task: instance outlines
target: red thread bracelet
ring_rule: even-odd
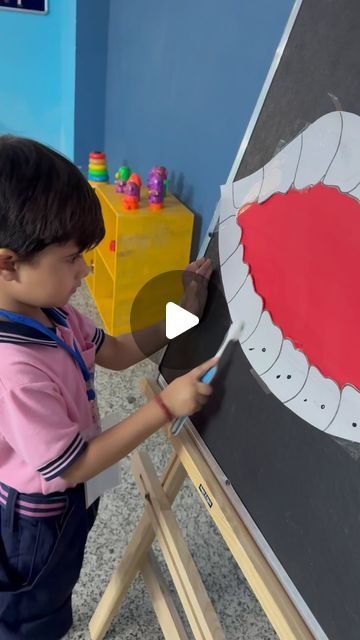
[[[160,395],[155,395],[153,398],[161,408],[169,421],[172,421],[176,418],[174,417],[169,409],[163,401]]]

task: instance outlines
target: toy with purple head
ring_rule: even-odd
[[[157,173],[153,173],[148,179],[149,206],[151,209],[156,210],[163,208],[164,192],[164,182],[162,177]]]
[[[169,182],[167,175],[167,171],[165,167],[163,166],[155,166],[151,168],[148,177],[147,185],[149,189],[149,181],[153,175],[158,175],[162,178],[163,182],[163,195],[165,198],[167,191],[167,186]]]

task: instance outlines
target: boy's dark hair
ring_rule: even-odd
[[[6,135],[0,137],[0,247],[11,249],[23,259],[28,259],[51,244],[74,241],[81,252],[94,247],[102,240],[105,234],[104,224],[99,201],[93,189],[77,167],[62,155],[38,142],[28,139]]]

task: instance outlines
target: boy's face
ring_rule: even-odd
[[[5,249],[0,249],[0,290],[10,300],[35,307],[57,307],[65,305],[71,296],[80,285],[82,280],[90,271],[77,247],[72,241],[63,245],[53,244],[37,254],[29,261],[19,261],[15,253]]]

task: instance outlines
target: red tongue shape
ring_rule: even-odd
[[[341,193],[337,188],[320,184],[298,191],[293,189],[285,194],[276,194],[261,204],[255,203],[240,210],[237,220],[242,229],[242,242],[244,249],[244,260],[249,266],[256,291],[261,295],[274,323],[280,327],[284,336],[291,339],[296,347],[303,351],[310,363],[318,367],[322,374],[333,379],[341,387],[348,383],[360,388],[360,203],[352,197]]]

